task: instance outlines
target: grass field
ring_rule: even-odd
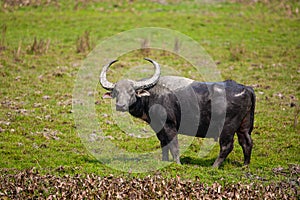
[[[86,1],[68,1],[61,2],[51,1],[34,5],[17,6],[1,1],[0,24],[1,31],[0,42],[0,164],[0,174],[35,168],[44,174],[48,173],[60,176],[67,174],[95,174],[100,176],[141,177],[151,176],[158,173],[167,179],[179,176],[185,180],[199,180],[204,183],[211,184],[216,181],[221,184],[258,182],[264,184],[281,181],[295,181],[299,189],[300,135],[299,129],[300,69],[300,4],[296,1],[257,1],[247,1],[242,3],[228,2],[219,2],[201,3],[201,1],[160,1],[166,3],[160,3],[153,1],[94,1],[90,4]],[[113,169],[101,163],[89,153],[78,135],[72,108],[72,95],[75,81],[82,62],[99,42],[123,31],[143,27],[161,27],[178,31],[190,37],[199,43],[215,61],[223,79],[232,79],[244,84],[253,86],[257,96],[255,119],[255,126],[252,136],[254,144],[250,167],[242,167],[243,156],[241,147],[238,145],[236,137],[235,147],[220,169],[212,169],[211,166],[219,151],[218,145],[205,157],[199,159],[197,146],[204,141],[196,139],[187,150],[181,154],[182,165],[172,164],[157,171],[138,174]],[[94,93],[99,123],[103,131],[114,138],[113,142],[120,147],[133,152],[140,152],[159,149],[159,142],[155,136],[145,139],[133,138],[124,134],[113,119],[110,102],[100,99],[104,91],[98,84]],[[146,55],[161,63],[173,67],[186,77],[195,78],[194,74],[183,59],[169,53],[151,51]],[[129,69],[133,67],[144,57],[143,52],[137,51],[123,56],[112,75],[112,80],[116,80]],[[145,127],[142,121],[137,127]]]

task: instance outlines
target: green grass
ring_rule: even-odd
[[[111,174],[128,176],[130,173],[114,170],[102,164],[88,152],[78,135],[72,112],[72,94],[75,80],[82,61],[88,53],[76,53],[77,39],[89,30],[91,46],[94,47],[99,41],[123,31],[141,27],[160,27],[172,29],[182,32],[201,44],[214,60],[219,61],[218,67],[223,79],[232,79],[247,85],[255,85],[257,100],[255,127],[253,134],[254,145],[250,168],[242,167],[243,153],[237,142],[233,151],[218,171],[210,167],[218,154],[218,145],[205,157],[199,157],[197,148],[202,141],[201,139],[194,140],[190,148],[180,156],[184,165],[172,164],[158,171],[168,178],[179,174],[182,178],[194,180],[197,176],[202,181],[209,183],[216,181],[223,182],[247,182],[263,180],[276,181],[286,177],[274,174],[272,170],[278,167],[288,168],[289,164],[299,164],[300,160],[299,141],[300,141],[299,126],[294,127],[295,107],[291,107],[291,102],[299,106],[300,90],[300,37],[299,15],[294,10],[300,6],[297,2],[284,1],[284,5],[290,5],[293,9],[292,15],[278,3],[268,4],[259,3],[253,4],[222,3],[198,4],[191,2],[176,3],[172,2],[166,5],[150,2],[118,3],[98,2],[80,6],[75,10],[73,1],[65,1],[58,8],[54,5],[3,9],[0,15],[0,27],[7,27],[6,35],[1,37],[0,64],[0,128],[0,168],[23,169],[35,167],[44,172],[64,174],[93,173],[105,176]],[[100,127],[106,135],[112,135],[114,144],[131,152],[145,152],[159,149],[159,142],[154,135],[146,139],[137,139],[124,134],[112,117],[110,101],[105,101],[100,98],[105,91],[98,84],[95,101]],[[193,78],[193,73],[188,71],[188,63],[175,55],[158,52],[150,52],[150,57],[159,58],[158,62],[171,66],[185,76]],[[111,74],[113,80],[118,80],[120,71],[125,73],[143,58],[140,52],[132,52],[121,58],[119,68]],[[30,51],[35,37],[39,40],[51,41],[47,53],[38,54]],[[146,125],[135,121],[134,134]],[[131,176],[142,176],[158,172],[148,172]]]

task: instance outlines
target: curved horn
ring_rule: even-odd
[[[154,74],[151,78],[141,81],[133,81],[134,87],[136,90],[139,89],[146,89],[151,87],[155,85],[158,81],[160,77],[160,67],[158,63],[148,58],[143,58],[146,60],[150,62],[154,65],[155,69],[155,73]]]
[[[113,61],[103,67],[103,68],[100,75],[100,82],[101,86],[107,90],[113,90],[115,86],[116,85],[108,81],[106,77],[106,73],[109,67],[114,63],[118,61],[119,60],[113,60]]]

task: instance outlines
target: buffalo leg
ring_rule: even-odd
[[[253,144],[252,141],[251,137],[248,133],[238,132],[238,139],[239,143],[241,146],[243,150],[244,158],[244,165],[249,165],[250,163],[251,153]]]
[[[180,164],[179,146],[178,143],[177,132],[175,129],[171,128],[166,125],[157,135],[157,136],[161,143],[162,153],[162,160],[164,161],[168,161],[169,159],[169,151],[170,149],[173,158],[176,163]]]
[[[242,122],[241,126],[240,127],[237,132],[238,140],[243,150],[244,158],[244,165],[249,165],[250,161],[252,148],[253,144],[251,137],[251,127],[250,114],[246,116]]]
[[[168,145],[161,142],[162,154],[162,161],[169,161],[169,146]]]
[[[165,131],[162,131],[158,133],[157,136],[160,141],[162,152],[162,161],[169,161],[169,147],[167,138],[164,132]]]
[[[174,160],[177,164],[181,164],[180,162],[179,147],[177,135],[169,142],[168,147],[169,145],[170,149],[171,153]]]
[[[213,165],[213,167],[219,167],[228,155],[233,149],[234,143],[234,131],[229,129],[223,129],[222,133],[221,133],[219,141],[220,147],[220,152],[218,157],[215,161]]]

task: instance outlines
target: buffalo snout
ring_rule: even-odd
[[[116,103],[116,110],[119,111],[124,112],[128,111],[128,106],[126,104],[120,103]]]

